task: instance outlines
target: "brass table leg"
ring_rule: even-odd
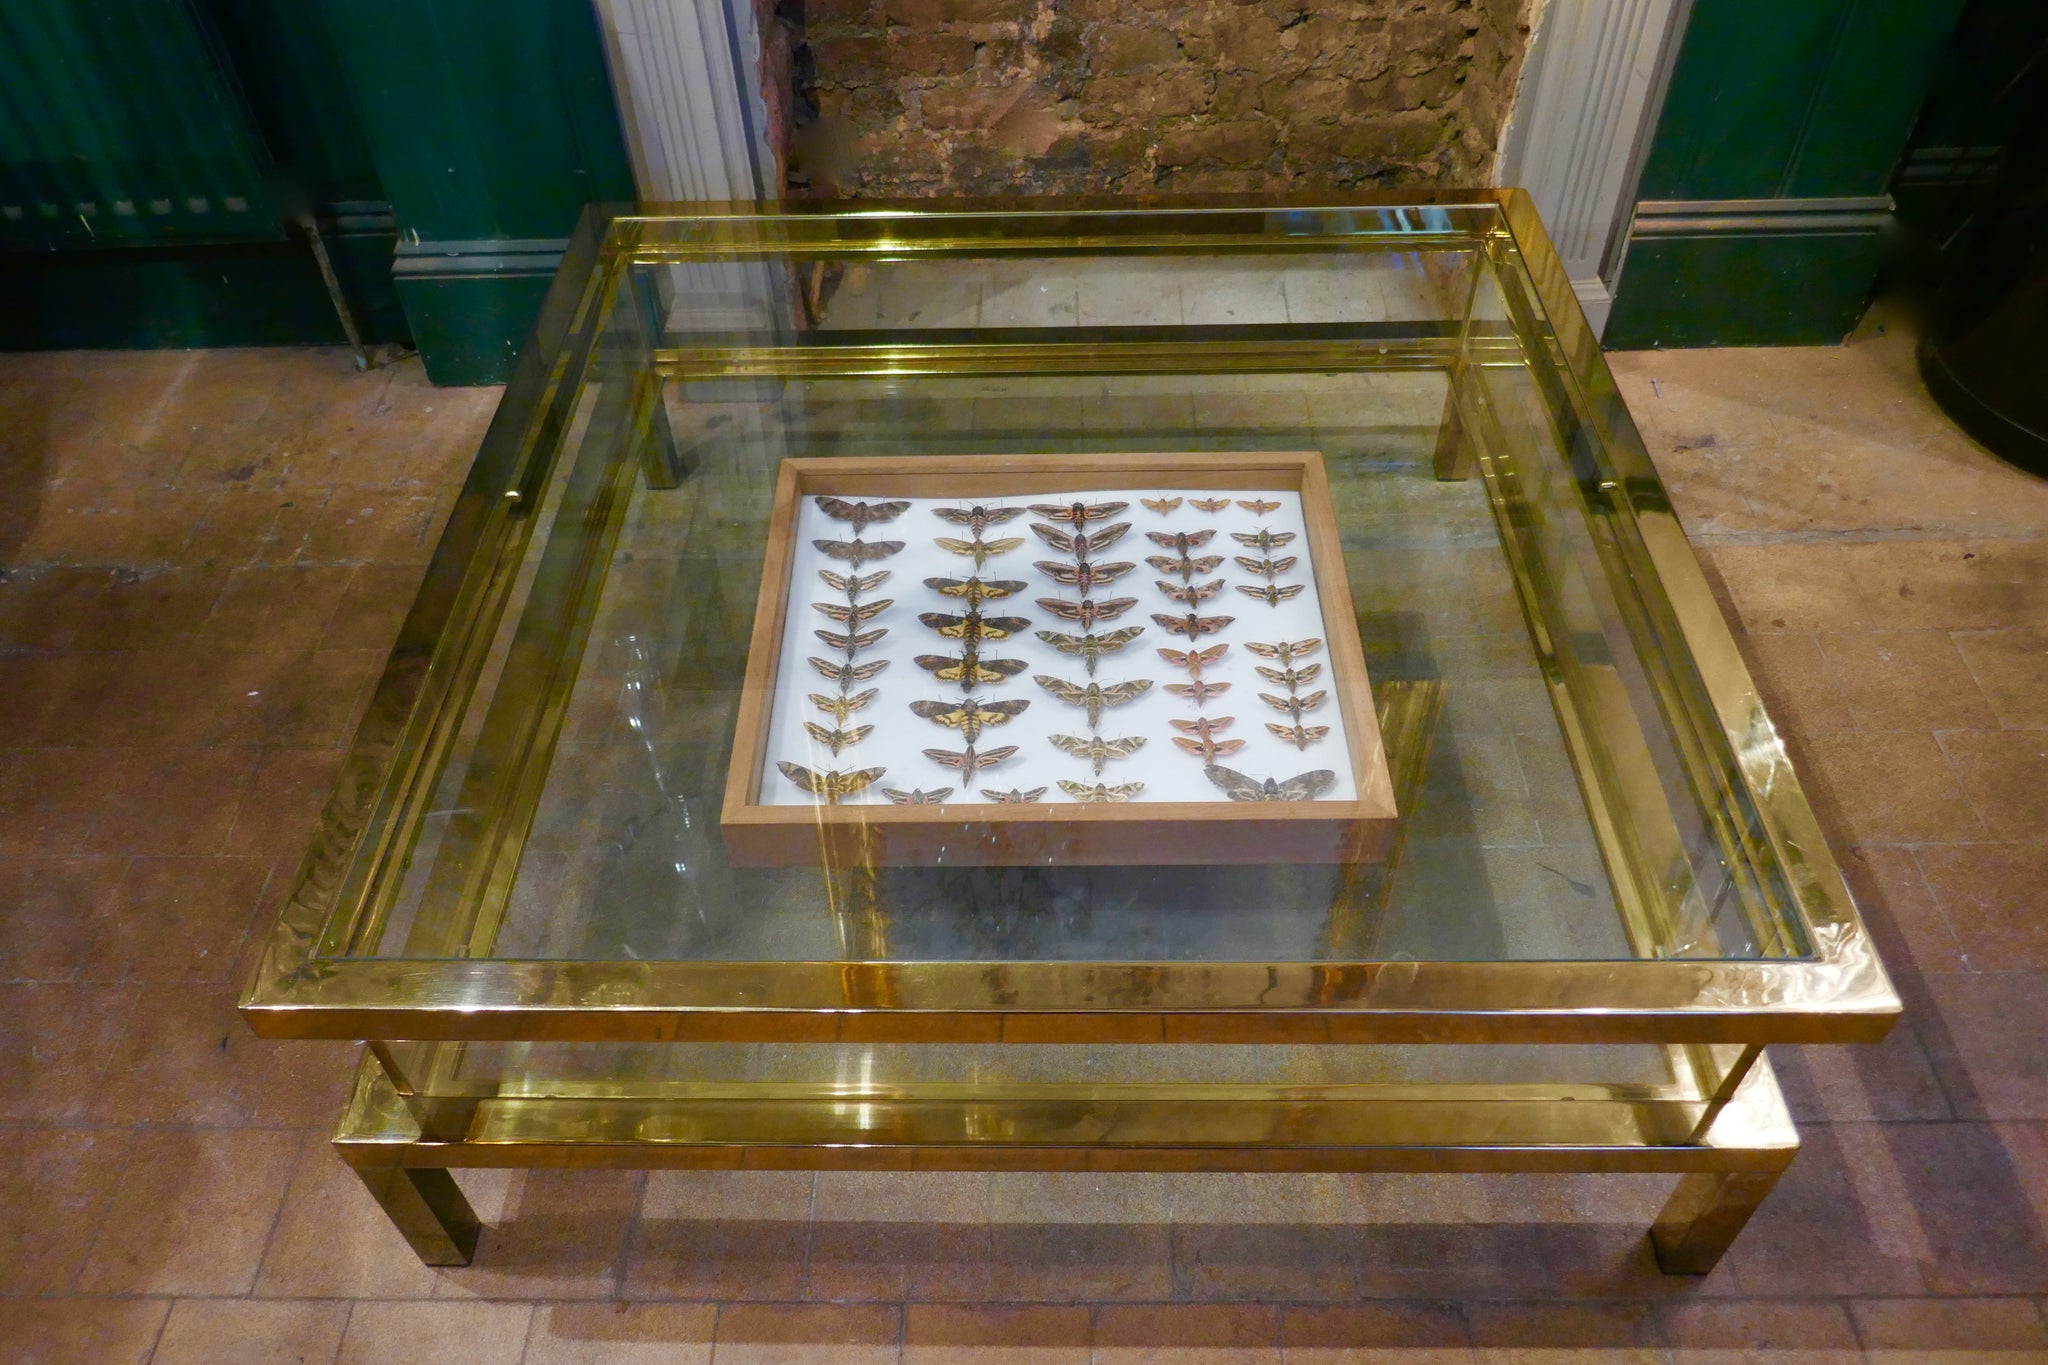
[[[1709,1274],[1779,1179],[1780,1171],[1759,1172],[1693,1173],[1683,1177],[1650,1232],[1659,1267],[1667,1274]]]
[[[480,1232],[480,1222],[448,1170],[437,1168],[356,1168],[359,1177],[423,1262],[429,1265],[469,1265],[474,1257]]]

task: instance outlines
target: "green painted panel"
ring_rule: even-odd
[[[1795,197],[1867,196],[1884,193],[1905,146],[1961,10],[1963,0],[1862,0],[1844,27],[1834,57],[1815,92],[1806,134],[1783,181],[1782,194]]]
[[[400,277],[398,283],[412,331],[430,381],[440,386],[502,383],[509,377],[520,348],[525,344],[553,278],[553,271],[526,273],[499,272],[486,275]]]
[[[1644,237],[1631,244],[1621,287],[1603,337],[1603,345],[1618,349],[1821,344],[1837,344],[1853,329],[1863,310],[1880,260],[1882,238],[1876,233],[1799,234]]]
[[[601,42],[588,0],[320,0],[386,193],[405,231],[430,240],[565,238],[589,201],[633,198],[630,168],[608,82]]]
[[[91,5],[30,0],[0,0],[0,246],[100,246],[185,240],[278,237],[281,229],[269,195],[269,159],[208,17],[188,0],[99,0]]]
[[[53,253],[0,253],[0,350],[167,348],[260,345],[343,344],[345,340],[321,277],[306,246],[296,239],[266,242]],[[390,283],[393,233],[340,235],[329,239],[330,254],[346,291],[358,302],[357,321],[368,342],[404,341],[409,333]]]
[[[382,201],[385,197],[363,130],[350,101],[333,41],[317,8],[265,0],[204,0],[238,73],[259,129],[274,155],[288,191],[318,207],[345,201]]]

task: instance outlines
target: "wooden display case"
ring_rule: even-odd
[[[743,866],[929,865],[1354,863],[1375,860],[1390,844],[1397,812],[1343,561],[1338,528],[1320,453],[1309,452],[1023,455],[961,457],[790,459],[781,464],[722,814],[727,856]],[[1327,752],[1302,751],[1300,767],[1339,772],[1332,797],[1291,801],[1234,801],[1204,778],[1201,761],[1185,765],[1194,799],[1142,799],[1090,805],[1062,798],[1006,805],[971,798],[971,781],[945,804],[835,804],[779,791],[770,731],[778,706],[801,706],[802,687],[787,655],[808,632],[792,631],[791,613],[815,587],[798,562],[808,538],[797,529],[807,499],[936,499],[1006,507],[1054,493],[1170,489],[1184,496],[1282,491],[1298,495],[1312,615],[1326,652],[1331,738]],[[1204,603],[1201,610],[1236,613],[1235,637],[1257,638],[1261,602],[1243,597]],[[1250,733],[1277,716],[1247,712],[1264,706],[1246,688],[1233,707]],[[1149,628],[1142,653],[1207,644]],[[898,669],[892,700],[899,703],[918,675]],[[868,528],[870,539],[900,537],[894,525]],[[1151,607],[1181,612],[1162,598],[1128,618],[1140,622]],[[1058,791],[1053,781],[1035,780],[1030,787]],[[838,766],[857,769],[863,762],[848,756]],[[1217,549],[1243,548],[1219,537]],[[1013,572],[991,565],[991,578]]]

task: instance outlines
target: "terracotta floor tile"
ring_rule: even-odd
[[[626,1238],[640,1201],[643,1176],[639,1171],[518,1171],[507,1184],[503,1198],[485,1204],[471,1200],[485,1225],[474,1264],[441,1273],[436,1296],[493,1299],[563,1299],[615,1297]]]
[[[78,1289],[91,1293],[243,1294],[252,1286],[289,1173],[303,1140],[299,1131],[258,1129],[204,1130],[167,1129],[136,1133],[117,1187],[102,1216],[91,1254],[79,1274]]]
[[[1978,630],[2008,626],[2048,626],[2048,541],[2008,540],[1949,541],[1886,540],[1856,547],[1866,608],[1874,629]]]
[[[1858,1122],[1904,1120],[1945,1120],[1954,1115],[1925,1047],[1911,1009],[1882,1043],[1860,1046],[1818,1045],[1780,1045],[1769,1049],[1774,1073],[1797,1122]]]
[[[430,1298],[444,1270],[423,1265],[360,1181],[333,1149],[324,1129],[307,1135],[284,1190],[279,1218],[270,1238],[253,1290],[259,1296],[370,1299]]]
[[[807,1172],[652,1172],[645,1185],[640,1212],[627,1253],[621,1293],[628,1298],[749,1299],[790,1301],[803,1297],[809,1236],[807,1222],[812,1175]]]
[[[1794,757],[1823,818],[1837,837],[1857,844],[1942,842],[1984,837],[1984,827],[1970,807],[1933,736],[1926,732],[1815,734],[1795,745]]]
[[[1857,1365],[1861,1358],[1857,1336],[1847,1312],[1835,1301],[1734,1301],[1665,1305],[1660,1311],[1662,1330],[1670,1349],[1671,1365]]]
[[[383,670],[387,652],[363,650],[322,650],[309,653],[234,654],[236,677],[224,696],[205,742],[225,746],[338,747],[348,739],[369,689]]]
[[[991,1232],[983,1218],[954,1222],[827,1221],[821,1216],[810,1223],[804,1298],[829,1301],[961,1301],[988,1298],[1000,1268],[991,1263]]]
[[[1926,1249],[1923,1270],[1929,1290],[1946,1295],[2041,1293],[2048,1289],[2048,1235],[2029,1214],[2030,1177],[2015,1169],[2005,1146],[1989,1124],[1890,1124],[1877,1126]]]
[[[103,1212],[118,1183],[125,1179],[127,1162],[132,1148],[131,1135],[124,1131],[33,1128],[9,1132],[0,1147],[0,1294],[43,1294],[69,1291],[101,1225]]]
[[[186,1299],[175,1302],[150,1365],[326,1365],[336,1357],[352,1306],[346,1302],[218,1299]]]
[[[2048,924],[2028,909],[2040,906],[2048,889],[2048,843],[1986,844],[1917,847],[1913,854],[1962,951],[1962,966],[1969,970],[2031,970],[2048,968]]]
[[[349,565],[320,565],[235,570],[225,583],[204,628],[204,637],[217,648],[258,651],[306,650],[318,646],[355,570]]]
[[[13,1365],[147,1365],[171,1306],[163,1299],[0,1299],[0,1342],[5,1342]]]
[[[1780,731],[1803,735],[1853,728],[1854,722],[1839,683],[1820,648],[1819,636],[1811,632],[1745,634],[1740,642],[1770,716]]]
[[[87,852],[99,814],[129,755],[99,751],[29,750],[0,754],[0,857],[45,857]]]
[[[1976,1299],[1964,1297],[1944,1299],[1905,1298],[1856,1300],[1849,1305],[1869,1360],[1886,1365],[2020,1365],[2023,1361],[2048,1360],[2048,1333],[2034,1304],[2020,1299]]]
[[[1864,921],[1874,935],[1887,966],[1894,970],[1948,971],[1969,969],[1954,929],[1925,880],[1912,847],[1864,844],[1843,848],[1837,861]]]
[[[1950,765],[1981,822],[1994,839],[2038,839],[2048,835],[2048,729],[1982,731],[1950,730],[1937,736]]]
[[[1606,1365],[1663,1365],[1664,1357],[1652,1308],[1646,1305],[1511,1303],[1476,1303],[1466,1308],[1476,1359],[1484,1365]]]
[[[359,563],[402,564],[424,563],[430,556],[442,527],[435,519],[438,498],[415,491],[345,486],[335,489],[326,502],[320,518],[309,528],[297,555],[300,563]]]
[[[990,1235],[991,1272],[988,1294],[994,1300],[1062,1303],[1166,1299],[1174,1290],[1171,1228],[1158,1224],[1005,1223],[992,1227]]]
[[[355,1304],[336,1359],[342,1365],[443,1365],[452,1360],[468,1365],[518,1365],[525,1348],[533,1307],[524,1303],[439,1303],[366,1301]]]
[[[708,1365],[712,1355],[716,1306],[709,1304],[607,1302],[595,1304],[546,1304],[536,1306],[522,1365]]]
[[[1090,1360],[1091,1315],[1086,1308],[1041,1306],[1011,1307],[969,1306],[911,1303],[905,1309],[903,1360],[906,1365],[1054,1365],[1083,1365]]]
[[[1956,632],[1952,638],[2001,725],[2014,728],[2048,728],[2048,629],[2013,628]]]
[[[188,856],[214,854],[222,848],[260,754],[254,749],[188,749],[154,750],[104,750],[108,772],[93,793],[92,826],[85,843],[89,851],[147,856]]]
[[[1454,1305],[1438,1303],[1395,1304],[1390,1303],[1341,1307],[1290,1307],[1283,1311],[1281,1327],[1286,1365],[1465,1365],[1473,1359],[1463,1312]]]
[[[110,575],[104,570],[45,566],[15,567],[13,562],[0,556],[0,649],[60,650],[72,647],[79,634],[82,615],[106,589]]]
[[[1978,728],[1995,724],[1993,714],[1948,633],[1936,630],[1820,634],[1817,643],[1829,666],[1829,673],[1859,729],[1877,731]]]
[[[91,596],[76,602],[68,636],[68,647],[89,650],[135,650],[164,648],[193,643],[200,633],[229,578],[225,571],[202,565],[147,572],[125,569],[102,572]]]
[[[283,875],[290,875],[319,825],[321,814],[339,776],[345,756],[339,748],[275,748],[266,750],[257,764],[223,850],[227,853],[281,858]]]
[[[0,1121],[15,1123],[55,1123],[83,1119],[96,1096],[110,1058],[132,1012],[137,992],[133,986],[73,983],[0,984]]]
[[[1925,1029],[1931,1053],[1958,1113],[1964,1117],[1999,1119],[2048,1118],[2048,1062],[2039,1041],[2048,1034],[2048,972],[2032,971],[1970,974],[1931,974],[1924,978],[1926,992],[1939,1014],[1939,1026]]]
[[[1176,1225],[1171,1232],[1176,1297],[1195,1300],[1261,1300],[1332,1301],[1352,1298],[1358,1293],[1358,1237],[1349,1226],[1253,1223],[1244,1225]]]
[[[1905,1294],[1926,1292],[1921,1265],[1925,1245],[1902,1178],[1882,1179],[1858,1167],[1872,1148],[1890,1158],[1882,1143],[1897,1124],[1853,1125],[1812,1125],[1801,1130],[1802,1150],[1721,1263],[1745,1296],[1832,1296],[1848,1294]],[[1859,1248],[1853,1257],[1841,1254],[1845,1245]]]
[[[88,960],[93,925],[111,903],[129,862],[122,857],[0,858],[0,980],[64,980],[73,977]]]
[[[372,649],[388,654],[421,586],[422,572],[417,564],[366,564],[358,567],[339,601],[320,643],[324,649]]]
[[[240,979],[213,986],[155,984],[143,986],[132,1017],[147,1024],[129,1027],[114,1053],[94,1116],[108,1123],[263,1124],[330,1127],[341,1111],[358,1049],[346,1043],[259,1040],[238,1014]]]
[[[147,982],[226,983],[275,867],[272,859],[260,857],[134,858],[109,909],[96,928],[89,957],[81,972],[86,979]]]
[[[1734,599],[1743,626],[1751,635],[1875,629],[1887,623],[1872,618],[1860,581],[1865,569],[1860,552],[1868,546],[1820,542],[1755,545],[1719,544],[1706,553]]]
[[[890,1305],[798,1305],[732,1304],[721,1307],[715,1333],[713,1359],[716,1365],[807,1365],[811,1362],[833,1362],[837,1365],[880,1365],[900,1359],[902,1309]]]
[[[1157,1305],[1108,1305],[1096,1311],[1093,1360],[1100,1365],[1280,1365],[1279,1311],[1268,1305],[1161,1304]]]

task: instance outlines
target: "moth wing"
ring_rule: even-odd
[[[1291,713],[1296,707],[1293,699],[1280,697],[1262,692],[1258,694],[1260,698],[1279,711]]]
[[[1065,620],[1079,620],[1082,610],[1078,604],[1065,602],[1056,598],[1041,598],[1035,600],[1038,606]]]
[[[1035,631],[1037,638],[1053,646],[1062,653],[1071,654],[1078,654],[1083,647],[1083,640],[1079,637],[1048,630]]]
[[[941,630],[963,624],[965,618],[957,615],[937,612],[924,612],[917,617],[921,624],[931,628]]]
[[[1126,736],[1105,742],[1105,747],[1117,755],[1128,756],[1145,746],[1146,738],[1142,736]]]
[[[1322,670],[1322,664],[1311,664],[1297,671],[1297,676],[1300,682],[1305,683],[1313,682],[1320,674]]]
[[[817,774],[808,769],[789,761],[778,761],[777,766],[780,771],[793,782],[815,795],[824,795],[827,789],[823,779]]]
[[[871,522],[886,522],[894,519],[910,507],[909,500],[893,500],[868,505],[867,520]]]
[[[1250,547],[1259,547],[1262,538],[1260,533],[1247,533],[1231,532],[1232,538],[1241,544]]]
[[[852,520],[857,515],[855,505],[841,498],[826,496],[818,496],[815,500],[819,508],[835,519],[844,520]]]
[[[1178,668],[1186,667],[1190,657],[1190,652],[1185,652],[1164,647],[1160,647],[1157,652],[1169,665]]]
[[[1062,679],[1047,675],[1034,675],[1033,680],[1039,685],[1060,700],[1079,705],[1085,698],[1087,692],[1084,688]]]
[[[1013,718],[1029,708],[1031,702],[1027,699],[1011,699],[982,703],[980,708],[985,716],[998,716],[1005,720]],[[1000,723],[1000,721],[985,721],[985,723]]]
[[[1028,583],[1018,580],[994,580],[981,583],[982,596],[992,599],[997,599],[1013,595],[1026,589]]]
[[[1306,585],[1302,584],[1279,586],[1273,596],[1280,600],[1289,600],[1301,594],[1304,590]]]
[[[1281,653],[1280,648],[1274,645],[1255,642],[1245,642],[1244,647],[1258,657],[1273,659],[1278,658]]]
[[[1085,784],[1067,779],[1059,779],[1058,784],[1062,789],[1078,799],[1086,800],[1092,797],[1094,789]]]
[[[1309,711],[1318,708],[1327,697],[1327,692],[1322,690],[1299,697],[1300,709],[1304,711]]]
[[[1074,548],[1074,537],[1054,526],[1040,522],[1033,522],[1030,529],[1054,549],[1064,553],[1071,553]]]
[[[1311,800],[1336,783],[1336,774],[1332,770],[1322,769],[1303,773],[1278,784],[1281,800]]]
[[[967,715],[965,708],[941,701],[919,700],[908,703],[914,715],[955,729],[963,723]],[[938,656],[922,656],[918,661],[923,664],[925,658],[934,658]]]
[[[1220,756],[1232,754],[1241,749],[1245,746],[1246,741],[1242,739],[1232,739],[1220,741],[1211,740],[1211,752],[1215,755]]]
[[[1288,679],[1286,670],[1272,668],[1265,666],[1256,666],[1255,671],[1260,675],[1276,685],[1284,685]]]
[[[948,768],[959,769],[964,767],[966,759],[965,752],[947,751],[935,748],[927,748],[921,751],[924,756]]]
[[[1145,784],[1141,782],[1132,782],[1106,788],[1108,796],[1111,801],[1126,801],[1143,790]]]
[[[1084,540],[1090,552],[1104,549],[1113,544],[1132,528],[1129,522],[1111,525],[1087,535]]]
[[[808,656],[807,661],[823,676],[829,679],[838,680],[842,676],[843,666],[838,663],[819,659],[813,656]]]
[[[1028,665],[1024,660],[1000,659],[980,660],[980,670],[982,681],[996,681],[1022,673]]]
[[[983,519],[985,523],[993,525],[1006,523],[1023,514],[1025,509],[1020,507],[1007,507],[1009,508],[983,509]]]
[[[1099,648],[1110,650],[1119,649],[1143,633],[1144,628],[1140,625],[1120,628],[1105,633],[1097,638]]]
[[[1005,553],[1025,543],[1023,537],[1010,537],[991,541],[983,542],[986,553],[991,555]]]
[[[975,510],[970,508],[939,507],[931,509],[935,515],[953,524],[972,525],[976,519]]]
[[[1143,506],[1154,513],[1165,515],[1178,508],[1183,500],[1180,496],[1162,499],[1140,499]]]
[[[1181,543],[1177,534],[1173,533],[1154,531],[1149,531],[1145,534],[1154,543],[1167,548],[1178,548]]]
[[[1232,799],[1238,801],[1254,801],[1262,799],[1262,786],[1240,772],[1218,764],[1211,763],[1204,768],[1204,775]]]
[[[851,678],[855,681],[868,681],[876,676],[887,667],[890,661],[886,659],[882,659],[854,666],[849,670]]]
[[[1238,555],[1233,557],[1237,564],[1248,572],[1261,575],[1265,570],[1265,562],[1245,555]]]
[[[1181,567],[1181,561],[1177,558],[1170,556],[1148,556],[1145,562],[1158,572],[1163,574],[1178,573]]]
[[[852,638],[853,647],[857,649],[864,648],[876,643],[889,633],[887,626],[856,634]]]
[[[970,580],[961,580],[943,577],[931,577],[923,580],[924,586],[934,589],[944,595],[953,596],[965,595],[970,589]]]
[[[1100,694],[1113,705],[1129,701],[1150,689],[1152,682],[1148,679],[1135,679],[1100,688]]]
[[[1306,727],[1303,731],[1306,738],[1311,742],[1317,741],[1327,736],[1330,732],[1331,726],[1316,726],[1314,727]]]
[[[1284,573],[1290,571],[1298,561],[1298,556],[1288,556],[1280,559],[1271,561],[1272,568],[1275,573]]]
[[[835,779],[833,786],[842,795],[857,793],[873,783],[885,773],[886,769],[880,766],[830,775]]]
[[[975,554],[977,550],[976,543],[952,537],[936,537],[936,543],[942,548],[953,553],[967,555]]]
[[[1219,632],[1228,626],[1234,621],[1234,617],[1226,615],[1217,617],[1197,618],[1196,627],[1198,633],[1214,633]]]
[[[1172,741],[1176,746],[1189,753],[1203,756],[1206,746],[1200,741],[1182,736],[1173,736]]]
[[[1028,618],[1014,617],[989,617],[982,620],[982,632],[992,638],[1005,638],[1027,627],[1029,623]]]
[[[1013,745],[1000,747],[978,754],[979,766],[987,767],[999,763],[1015,755],[1019,750],[1019,746]]]

